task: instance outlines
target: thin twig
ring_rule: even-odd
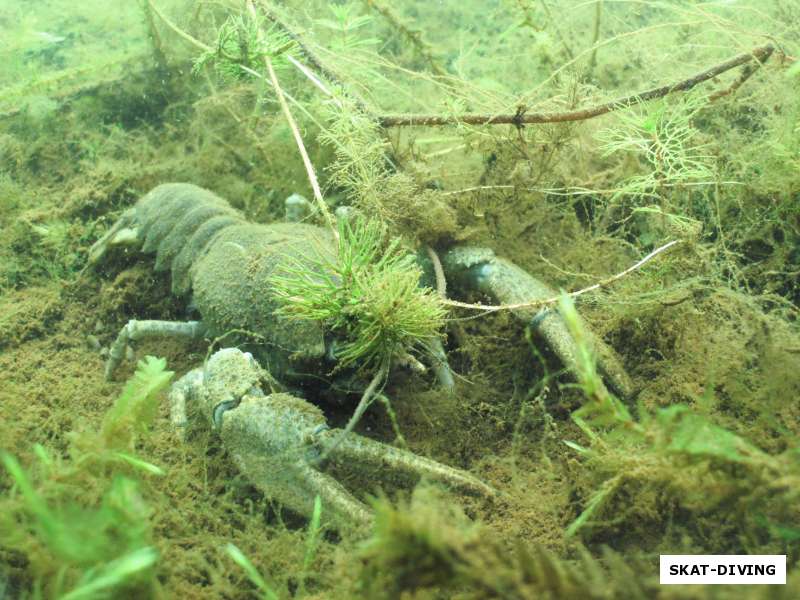
[[[338,107],[342,108],[342,103],[337,99],[335,97],[333,93],[315,73],[302,63],[291,56],[287,54],[286,57],[289,62],[294,66],[304,75],[319,89],[326,95],[334,100]]]
[[[265,54],[263,58],[264,63],[283,112],[292,132],[305,167],[310,184],[317,204],[335,238],[338,239],[338,233],[330,210],[324,200],[314,168],[306,149],[299,130],[289,108],[278,80],[270,57]],[[257,14],[252,0],[248,0],[248,9],[253,19],[257,20]]]
[[[320,73],[325,80],[338,86],[343,94],[347,95],[362,112],[368,113],[367,105],[363,99],[355,95],[344,83],[341,77],[322,61],[310,47],[304,42],[303,38],[290,27],[273,11],[263,1],[259,0],[258,3],[267,19],[279,27],[288,37],[294,41],[312,68],[310,69],[290,57],[290,62],[319,87],[318,82],[321,82],[321,78],[313,74],[313,70]],[[332,96],[332,92],[323,90],[327,95]]]
[[[356,408],[341,434],[337,437],[331,445],[326,448],[318,459],[319,462],[324,461],[341,443],[353,430],[376,396],[376,391],[379,385],[385,380],[388,373],[388,361],[384,361],[373,377],[363,394]]]
[[[597,50],[598,50],[597,44],[599,40],[600,32],[600,28],[602,16],[603,2],[602,0],[596,0],[595,5],[595,15],[593,33],[592,48],[588,70],[588,76],[591,77],[593,73],[596,63]]]
[[[146,0],[151,10],[176,34],[193,45],[206,51],[212,51],[211,47],[198,40],[178,27],[163,13],[159,9],[151,0]]]
[[[331,213],[323,198],[313,165],[307,152],[297,125],[292,116],[282,90],[276,76],[272,63],[269,57],[265,56],[264,61],[274,88],[275,88],[281,107],[291,129],[299,151],[301,155],[314,196],[319,208],[334,236],[338,239],[338,233]]]
[[[388,6],[377,0],[366,0],[367,6],[373,9],[383,16],[393,27],[415,47],[420,56],[425,59],[434,75],[438,77],[446,77],[448,74],[437,62],[433,56],[432,50],[429,44],[424,40],[420,31],[416,29],[413,29],[403,23],[399,16]]]
[[[438,295],[443,299],[447,298],[446,290],[447,288],[447,284],[446,279],[442,265],[438,255],[434,249],[430,246],[426,245],[425,248],[427,254],[433,265]]]
[[[739,76],[729,87],[722,90],[719,90],[713,93],[709,96],[708,100],[712,102],[722,97],[732,94],[753,75],[756,71],[763,63],[762,61],[758,61],[755,65],[751,64],[746,65],[742,70]]]
[[[763,63],[771,56],[775,49],[774,45],[769,43],[742,54],[676,83],[648,90],[593,107],[557,113],[528,113],[523,107],[514,114],[497,115],[477,114],[453,115],[391,115],[379,117],[379,123],[383,128],[403,126],[435,126],[460,124],[483,125],[511,124],[519,126],[526,124],[580,121],[593,118],[611,112],[665,96],[678,91],[686,91],[725,72],[754,60]]]
[[[501,310],[513,310],[525,308],[533,308],[557,303],[563,295],[559,295],[547,299],[513,304],[499,305],[493,305],[473,304],[452,300],[445,299],[441,302],[450,306],[480,310],[487,312],[495,312]],[[678,243],[681,240],[674,240],[653,251],[633,265],[621,272],[609,278],[603,280],[585,288],[565,294],[568,297],[576,297],[608,285],[624,277],[637,270],[656,256]]]
[[[552,13],[546,0],[540,0],[541,7],[543,8],[547,19],[550,23],[558,38],[562,45],[567,56],[571,61],[575,59],[575,55],[572,49],[568,43],[560,28],[558,19],[554,18]]]

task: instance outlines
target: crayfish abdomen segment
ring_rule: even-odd
[[[324,335],[321,325],[315,322],[291,320],[275,313],[279,306],[270,282],[272,275],[299,265],[320,269],[336,260],[336,248],[332,235],[326,230],[311,225],[297,224],[280,224],[266,225],[247,224],[227,228],[218,234],[209,245],[208,249],[192,267],[191,274],[195,305],[203,316],[204,322],[218,335],[234,330],[246,330],[262,338],[248,341],[271,348],[273,361],[280,356],[292,356],[296,358],[319,359],[325,354]],[[270,370],[277,367],[281,365],[270,365]]]
[[[134,219],[143,252],[156,252],[156,271],[171,268],[173,293],[193,292],[193,300],[211,336],[220,336],[234,331],[241,332],[227,341],[234,344],[238,339],[267,349],[271,370],[282,372],[287,357],[318,359],[325,354],[323,331],[318,323],[292,321],[275,314],[278,304],[271,288],[270,277],[279,270],[300,265],[318,270],[336,260],[336,246],[331,233],[316,226],[295,223],[263,225],[249,223],[223,199],[207,190],[184,182],[157,186],[138,202],[134,209]]]
[[[214,207],[221,213],[235,213],[226,201],[213,193],[192,184],[180,183],[170,183],[157,186],[142,198],[135,207],[140,239],[144,240],[142,251],[146,253],[157,251],[160,245],[171,233],[180,228],[182,222],[194,209]]]
[[[157,186],[130,208],[90,250],[89,263],[98,264],[110,247],[123,244],[140,246],[143,252],[156,254],[156,272],[171,268],[173,294],[182,295],[192,292],[194,305],[201,315],[204,332],[212,338],[225,337],[225,344],[245,344],[257,354],[257,358],[278,378],[284,375],[314,373],[325,356],[325,337],[322,324],[315,321],[300,321],[289,319],[278,311],[279,303],[272,287],[272,275],[296,272],[317,273],[321,276],[337,261],[337,246],[332,232],[312,225],[297,223],[263,225],[249,223],[223,199],[208,190],[187,183],[171,183]],[[132,338],[123,334],[118,343],[124,344]],[[156,335],[160,328],[151,328],[146,333]]]
[[[244,223],[244,219],[223,199],[209,191],[191,184],[181,183],[161,184],[149,192],[134,206],[134,220],[137,230],[137,237],[143,241],[142,251],[146,253],[156,252],[156,271],[172,269],[172,293],[184,294],[190,289],[189,269],[206,249],[216,234],[226,227]]]

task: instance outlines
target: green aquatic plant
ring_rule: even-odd
[[[318,494],[315,498],[313,510],[311,519],[308,526],[305,551],[300,578],[299,595],[302,595],[305,591],[306,584],[310,571],[318,552],[322,530],[322,502],[321,498]]]
[[[201,72],[206,65],[213,65],[219,75],[235,79],[250,78],[254,72],[260,73],[263,68],[265,56],[274,60],[297,49],[297,43],[282,30],[275,25],[264,27],[264,19],[245,14],[231,14],[218,30],[216,39],[213,46],[204,51],[195,59],[193,69],[195,73]],[[276,61],[276,66],[281,64]]]
[[[333,19],[315,19],[315,23],[335,33],[336,36],[332,45],[332,49],[338,52],[344,52],[367,46],[373,46],[381,42],[376,38],[366,38],[360,37],[360,30],[371,23],[373,19],[368,15],[359,15],[355,14],[358,8],[354,2],[340,5],[328,4]]]
[[[83,241],[81,228],[59,219],[36,221],[23,217],[4,228],[5,236],[0,242],[0,290],[26,287],[41,279],[55,281],[68,280],[80,270],[83,259],[80,254],[80,246]],[[2,184],[0,180],[0,193],[2,193]]]
[[[35,488],[28,474],[11,454],[3,453],[0,459],[16,487],[30,519],[30,525],[43,544],[53,551],[57,558],[78,565],[94,564],[103,558],[114,538],[124,536],[128,541],[117,540],[123,545],[134,545],[142,539],[142,528],[146,527],[144,519],[135,526],[118,530],[117,523],[126,519],[121,510],[135,511],[142,504],[134,481],[120,477],[114,481],[97,509],[89,509],[76,505],[49,505],[46,499]],[[54,465],[52,459],[40,445],[36,452],[44,465]],[[87,535],[91,531],[95,535]]]
[[[275,585],[267,581],[249,559],[236,545],[230,543],[226,545],[225,550],[228,555],[237,565],[243,569],[248,578],[256,587],[261,593],[262,600],[278,600],[280,596],[275,591]]]
[[[282,304],[280,313],[293,319],[321,322],[342,338],[335,355],[343,367],[356,365],[365,370],[377,370],[389,364],[392,359],[419,348],[437,337],[444,322],[445,309],[433,289],[418,286],[421,273],[414,256],[402,248],[398,239],[387,240],[384,226],[377,222],[356,218],[352,224],[347,218],[338,221],[338,250],[336,260],[325,260],[311,268],[304,264],[298,263],[274,275],[270,282]]]
[[[85,431],[72,434],[73,456],[78,463],[104,465],[121,461],[139,470],[158,475],[163,474],[160,468],[135,456],[133,452],[137,437],[146,432],[157,414],[161,391],[170,383],[174,373],[166,370],[166,360],[149,356],[139,362],[135,373],[127,382],[122,392],[104,417],[101,428],[97,431]]]
[[[564,296],[558,306],[578,346],[575,374],[585,397],[584,405],[572,413],[572,419],[591,441],[589,447],[570,441],[564,442],[585,459],[587,468],[595,473],[600,485],[589,495],[582,511],[565,532],[570,537],[585,529],[606,527],[625,520],[625,513],[615,504],[616,497],[625,495],[624,504],[632,504],[631,496],[656,497],[660,503],[680,506],[698,515],[713,509],[740,511],[753,517],[742,522],[741,528],[764,531],[764,521],[775,525],[775,519],[786,522],[796,517],[795,503],[798,495],[786,485],[800,484],[800,471],[792,451],[776,456],[765,453],[746,439],[712,422],[709,417],[681,403],[652,411],[640,407],[638,419],[604,387],[595,370],[594,358],[570,298]],[[648,510],[646,506],[636,507],[634,502],[627,511]],[[770,494],[752,493],[773,488]],[[773,487],[774,480],[782,482],[778,488]],[[708,404],[707,398],[699,404]]]
[[[88,570],[81,578],[76,587],[59,598],[62,600],[88,600],[109,595],[110,591],[120,588],[135,577],[151,568],[156,562],[158,558],[158,551],[152,547],[144,547],[133,551],[105,564],[98,568]]]
[[[159,394],[172,379],[174,372],[166,370],[166,359],[147,356],[138,362],[136,373],[126,382],[122,392],[104,417],[101,433],[108,447],[126,448],[133,445],[136,435],[145,432],[155,418],[159,402]]]
[[[418,487],[410,498],[394,505],[385,497],[379,497],[373,503],[375,522],[373,534],[363,547],[361,555],[364,565],[360,578],[368,597],[396,598],[407,592],[433,587],[447,588],[458,585],[460,576],[467,572],[469,551],[480,539],[480,529],[470,522],[457,505],[445,502],[436,490],[426,487]]]
[[[371,197],[380,189],[381,182],[388,176],[385,153],[387,149],[387,143],[383,140],[378,123],[369,115],[358,109],[354,102],[343,93],[337,93],[337,102],[331,102],[326,105],[328,126],[319,134],[319,140],[322,144],[332,148],[334,152],[334,160],[327,168],[331,184],[343,189],[347,194],[349,199],[357,203],[363,199]]]
[[[624,596],[634,598],[652,597],[658,584],[650,569],[634,557],[625,557],[606,548],[599,560],[579,546],[576,560],[566,560],[538,544],[529,544],[521,540],[503,540],[482,523],[471,521],[459,507],[431,487],[417,487],[410,499],[392,503],[384,497],[373,501],[376,518],[374,532],[362,547],[360,555],[363,565],[359,579],[364,596],[371,598],[396,598],[435,588],[441,596],[470,599],[501,598],[604,598]]]
[[[309,575],[309,570],[317,554],[322,529],[321,525],[322,505],[320,496],[316,496],[311,520],[308,527],[306,541],[306,548],[300,573],[300,582],[296,593],[291,596],[298,597],[305,596],[306,581]],[[277,592],[277,584],[264,576],[241,549],[229,542],[225,547],[226,554],[244,571],[248,578],[259,591],[263,600],[277,600],[285,595]]]
[[[707,105],[707,95],[688,92],[685,96],[664,98],[649,104],[641,104],[631,109],[617,112],[618,126],[600,131],[597,135],[604,156],[628,153],[640,161],[644,173],[632,176],[622,183],[616,196],[629,195],[637,197],[658,197],[668,188],[684,185],[694,185],[713,182],[715,174],[713,158],[709,153],[709,145],[699,141],[699,133],[692,121]]]
[[[74,500],[56,499],[49,501],[35,487],[29,476],[12,455],[3,452],[0,459],[20,495],[3,500],[5,518],[0,523],[4,544],[24,548],[37,556],[36,560],[39,570],[56,569],[53,580],[45,583],[50,596],[64,599],[95,598],[116,588],[129,584],[155,564],[159,553],[149,545],[149,510],[142,499],[135,481],[124,477],[115,478],[97,506],[86,506]],[[52,564],[42,565],[43,555],[47,555]],[[40,448],[38,454],[44,456],[47,452]],[[5,522],[12,514],[13,522]]]
[[[0,500],[0,535],[5,545],[28,555],[37,587],[45,589],[47,597],[69,598],[73,600],[107,596],[113,590],[134,585],[149,586],[153,580],[146,574],[157,561],[158,553],[151,545],[150,509],[140,491],[140,483],[127,475],[127,471],[163,474],[161,469],[135,456],[133,450],[136,436],[145,431],[154,417],[160,392],[172,377],[163,359],[146,357],[106,415],[100,429],[73,433],[69,459],[56,458],[40,444],[32,449],[38,460],[27,472],[11,454],[2,452],[0,460],[10,478],[11,488]]]

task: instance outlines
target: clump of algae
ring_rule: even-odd
[[[356,364],[363,370],[377,370],[389,365],[395,358],[436,339],[443,324],[445,311],[433,289],[418,286],[422,270],[416,265],[413,255],[401,248],[398,238],[387,242],[384,228],[380,223],[359,218],[353,223],[341,218],[338,225],[338,248],[336,259],[320,265],[320,272],[310,271],[305,264],[291,265],[271,278],[270,282],[283,305],[279,311],[291,318],[320,322],[343,339],[336,351],[336,356],[342,367]]]
[[[794,524],[798,516],[797,504],[800,475],[796,460],[797,446],[776,455],[768,454],[743,437],[716,424],[703,410],[703,405],[693,408],[679,403],[652,411],[640,406],[638,418],[602,386],[595,369],[595,363],[571,300],[565,296],[561,302],[560,309],[579,348],[576,373],[585,401],[583,406],[572,413],[572,418],[589,441],[589,446],[564,441],[585,460],[585,478],[595,481],[596,489],[585,498],[582,511],[566,530],[567,536],[613,531],[634,521],[638,535],[644,535],[647,527],[667,520],[686,521],[687,529],[697,534],[710,514],[721,530],[733,526],[743,535],[728,541],[722,535],[703,541],[721,551],[752,552],[759,548],[781,549],[794,554],[799,551]]]
[[[137,478],[142,474],[163,475],[163,470],[133,454],[135,438],[149,427],[153,420],[160,393],[170,380],[173,374],[165,369],[166,361],[147,356],[108,412],[100,430],[73,433],[69,459],[54,456],[39,444],[33,448],[39,462],[32,469],[33,476],[23,468],[15,457],[4,451],[0,457],[9,479],[10,490],[0,501],[2,508],[0,527],[4,546],[25,557],[28,562],[32,588],[47,596],[73,599],[93,597],[121,588],[137,588],[142,593],[153,588],[153,568],[158,558],[158,551],[152,546],[151,509],[142,496]],[[16,586],[27,587],[20,580]]]
[[[574,560],[564,560],[541,546],[531,546],[520,540],[501,540],[484,525],[470,521],[460,510],[433,488],[421,486],[416,489],[411,498],[394,505],[384,498],[375,500],[376,521],[375,532],[360,551],[363,567],[359,578],[362,593],[369,598],[396,598],[408,593],[426,597],[456,596],[462,598],[608,598],[624,591],[628,597],[647,597],[655,593],[658,584],[655,576],[646,574],[644,561],[639,558],[627,558],[607,549],[600,561],[579,547]]]

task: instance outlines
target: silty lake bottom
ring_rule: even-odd
[[[800,361],[800,1],[694,3],[681,1],[307,2],[149,0],[114,4],[93,0],[5,0],[0,12],[0,598],[794,598],[800,594],[800,465],[798,453]],[[660,554],[786,554],[786,586],[658,586]],[[212,327],[191,339],[165,335],[114,342],[130,320],[204,323]],[[161,184],[181,182],[204,188],[231,205],[194,192],[134,209],[138,200]],[[217,349],[250,351],[258,362],[213,371]],[[187,390],[186,426],[175,428],[169,390]],[[217,209],[232,219],[217,235],[194,236]],[[369,405],[346,438],[340,437],[360,403]],[[286,222],[287,215],[304,223],[264,229],[241,225]],[[294,246],[274,231],[306,232]],[[111,352],[121,359],[109,380],[104,373]],[[292,437],[306,418],[319,424]],[[233,418],[254,405],[256,419]],[[475,304],[516,306],[486,311]]]

